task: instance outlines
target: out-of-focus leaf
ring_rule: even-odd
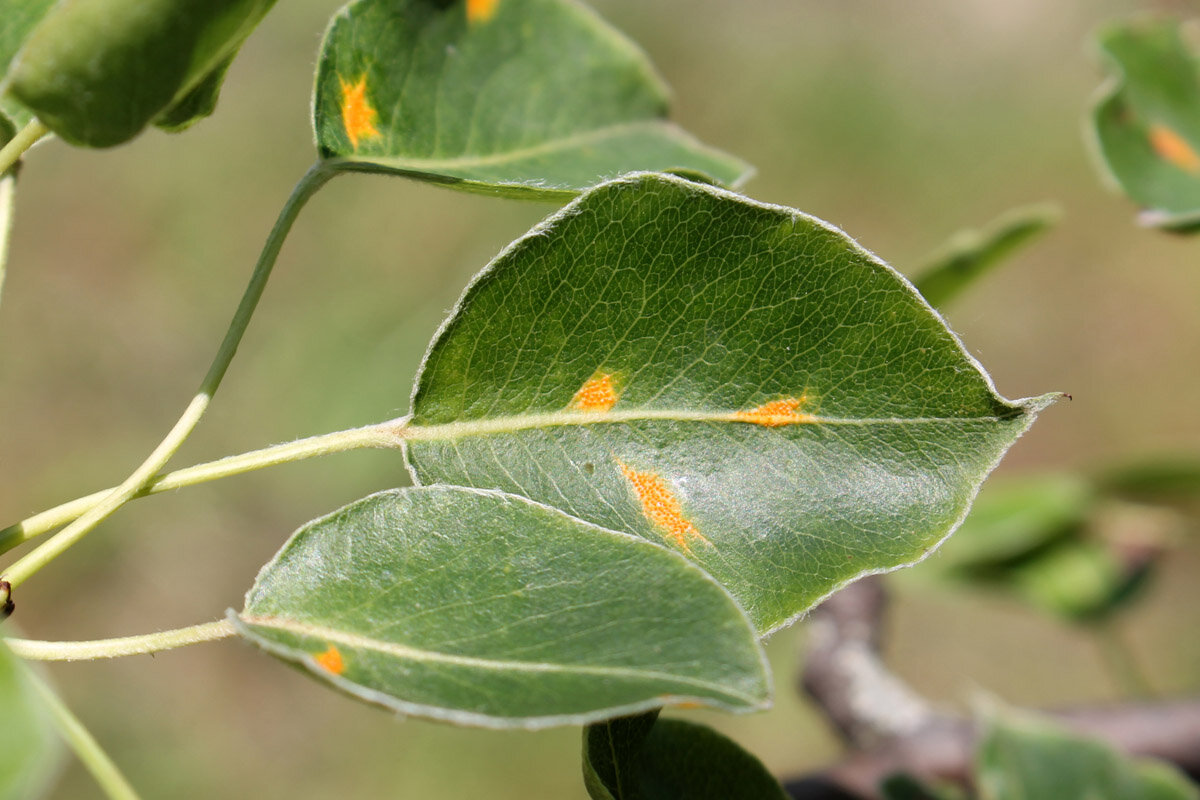
[[[1042,474],[1035,477],[1012,479],[988,486],[980,494],[959,531],[942,549],[931,564],[940,568],[982,577],[1009,568],[1033,557],[1077,532],[1086,521],[1096,502],[1096,496],[1089,482],[1084,477],[1067,474]]]
[[[182,128],[196,116],[210,113],[218,84],[229,61],[275,0],[73,0],[54,4],[27,35],[7,77],[7,90],[61,138],[78,145],[101,147],[124,143],[161,115],[172,129]]]
[[[950,302],[994,266],[1036,238],[1057,223],[1061,213],[1058,207],[1050,204],[1039,204],[1014,209],[993,221],[982,229],[959,231],[940,249],[928,258],[914,280],[917,289],[932,306],[940,307]]]
[[[236,52],[214,69],[196,86],[171,107],[154,119],[154,125],[170,132],[180,132],[213,113],[217,104],[226,73],[236,57]]]
[[[1129,570],[1117,559],[1113,550],[1098,542],[1078,541],[1056,547],[1012,569],[1011,579],[1018,592],[1034,605],[1070,621],[1082,622],[1097,621],[1126,605],[1144,584],[1148,575],[1149,563],[1139,563]]]
[[[32,116],[28,109],[5,92],[7,74],[13,59],[31,32],[54,4],[56,0],[9,0],[0,11],[0,111],[7,115],[19,126],[23,126],[29,122]]]
[[[568,197],[607,178],[638,170],[698,172],[733,185],[750,172],[745,163],[701,144],[666,120],[667,90],[641,50],[575,0],[355,0],[334,17],[322,48],[315,89],[314,126],[321,155],[348,169],[389,171],[470,190],[546,199]]]
[[[1169,19],[1145,17],[1107,25],[1098,35],[1099,46],[1114,75],[1102,89],[1092,111],[1090,129],[1102,167],[1121,190],[1144,209],[1142,220],[1145,224],[1180,231],[1200,228],[1200,59],[1181,34],[1179,22]]]
[[[764,633],[782,626],[833,590],[862,575],[919,561],[957,526],[985,475],[1052,396],[1011,403],[996,394],[986,374],[906,281],[835,228],[791,209],[762,205],[723,190],[661,175],[639,175],[599,186],[513,244],[472,283],[429,350],[415,393],[406,452],[418,482],[475,486],[521,494],[607,528],[634,533],[684,552],[730,590]]]
[[[1022,713],[993,711],[988,715],[976,760],[976,784],[981,800],[1056,800],[1070,798],[1087,798],[1091,800],[1198,800],[1200,793],[1190,781],[1167,763],[1125,757],[1103,743],[1065,730]]]
[[[777,781],[756,758],[731,740],[704,726],[678,720],[661,718],[656,711],[635,717],[621,718],[588,726],[584,732],[584,782],[593,800],[775,800],[786,800],[787,796]]]
[[[1137,501],[1167,504],[1195,502],[1200,499],[1200,461],[1194,457],[1181,455],[1150,460],[1115,467],[1101,474],[1098,483],[1100,490],[1108,494]]]
[[[302,527],[258,577],[235,624],[251,641],[353,696],[406,713],[473,725],[526,728],[582,723],[675,702],[692,702],[734,710],[762,708],[770,695],[765,664],[753,627],[730,597],[710,577],[674,553],[624,534],[604,530],[523,498],[456,487],[429,487],[378,493]]]
[[[0,638],[0,800],[27,800],[41,796],[56,772],[61,759],[63,749],[51,719],[25,675],[25,666],[9,650]]]

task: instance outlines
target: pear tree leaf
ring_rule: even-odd
[[[1114,75],[1101,89],[1091,112],[1090,134],[1102,169],[1121,191],[1143,208],[1143,224],[1184,232],[1200,228],[1200,58],[1182,35],[1178,21],[1155,17],[1144,17],[1109,25],[1097,35],[1098,46]]]
[[[177,102],[154,119],[153,124],[158,127],[169,132],[181,132],[214,112],[226,74],[236,57],[236,51],[205,76],[202,81],[181,98]]]
[[[1058,221],[1060,214],[1058,207],[1050,204],[1037,204],[1011,210],[981,229],[960,231],[928,259],[914,280],[915,286],[932,306],[943,307],[996,265],[1048,230]]]
[[[62,139],[80,146],[107,147],[129,140],[159,116],[174,130],[211,111],[218,83],[230,59],[273,4],[275,0],[74,0],[54,5],[27,36],[7,76],[8,91]]]
[[[675,719],[662,718],[654,711],[638,716],[615,719],[591,725],[585,729],[583,750],[585,784],[593,800],[764,800],[786,800],[787,794],[757,758],[726,737],[705,726]]]
[[[346,169],[393,172],[466,190],[545,199],[567,198],[604,179],[637,170],[689,171],[732,185],[749,175],[745,163],[705,146],[667,120],[667,89],[643,53],[629,40],[575,0],[355,0],[334,17],[321,50],[314,95],[314,127],[320,154]]]
[[[366,498],[301,528],[259,575],[235,624],[242,634],[276,656],[296,664],[349,695],[401,712],[470,725],[525,728],[584,723],[675,702],[692,702],[732,710],[758,709],[768,703],[769,681],[762,651],[746,615],[716,582],[675,553],[625,534],[607,531],[520,497],[445,486],[387,491]]]
[[[761,632],[777,630],[834,590],[860,576],[917,562],[958,526],[985,475],[1054,395],[1012,403],[997,396],[988,377],[910,284],[840,231],[812,217],[671,176],[641,174],[598,186],[511,245],[472,282],[430,347],[417,382],[409,425],[402,432],[415,482],[472,486],[520,494],[606,528],[633,533],[683,552],[722,583],[748,612]]]
[[[19,2],[11,2],[6,4],[0,16],[0,111],[19,127],[26,125],[32,118],[31,112],[5,92],[7,74],[14,58],[31,32],[54,4],[55,0],[23,0]]]
[[[0,717],[4,721],[0,726],[0,800],[24,800],[40,796],[56,773],[63,755],[62,745],[49,714],[38,697],[25,674],[26,667],[4,644],[0,638]]]
[[[1068,731],[1026,714],[1009,711],[992,711],[988,716],[976,758],[976,783],[981,800],[1032,800],[1036,798],[1093,798],[1097,800],[1198,800],[1200,791],[1170,764],[1146,759],[1134,759],[1117,752],[1102,742]]]

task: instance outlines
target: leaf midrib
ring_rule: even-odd
[[[337,159],[352,162],[366,162],[386,165],[397,164],[417,171],[495,166],[584,146],[640,129],[665,129],[690,147],[708,151],[709,148],[694,140],[680,128],[664,120],[643,120],[635,122],[616,124],[569,136],[548,140],[537,145],[503,151],[487,155],[461,156],[449,158],[411,158],[400,155],[391,156],[387,155],[372,156],[368,154],[339,156]]]
[[[269,628],[345,646],[351,649],[365,649],[402,659],[426,663],[445,664],[485,670],[542,673],[554,672],[602,677],[636,679],[656,678],[707,690],[711,693],[751,705],[759,705],[762,699],[731,689],[727,686],[680,675],[655,671],[592,665],[577,665],[485,659],[420,649],[397,643],[378,640],[361,635],[279,617],[242,614],[237,616],[245,625]]]
[[[696,411],[677,409],[636,409],[601,413],[568,411],[506,416],[488,419],[432,424],[411,424],[411,417],[403,418],[394,431],[399,438],[410,441],[441,441],[508,433],[541,428],[614,424],[651,420],[732,424],[772,428],[799,426],[866,426],[999,423],[1009,421],[1020,414],[1009,417],[993,415],[962,417],[907,417],[849,418],[811,415],[779,425],[767,426],[737,418],[745,411]]]

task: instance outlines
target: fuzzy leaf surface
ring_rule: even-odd
[[[1043,798],[1093,798],[1097,800],[1197,800],[1200,796],[1195,786],[1173,767],[1163,762],[1130,758],[1118,753],[1103,743],[1059,728],[1034,718],[1006,711],[988,720],[977,756],[976,781],[981,800],[1031,800]]]
[[[49,716],[25,677],[25,667],[0,640],[0,716],[3,720],[0,730],[0,800],[25,800],[40,796],[55,772],[61,757],[62,747]]]
[[[78,146],[110,147],[128,140],[163,114],[170,129],[178,129],[212,111],[218,83],[229,61],[275,0],[73,0],[59,3],[49,10],[29,35],[8,76],[9,92],[61,138]]]
[[[859,576],[918,561],[956,526],[988,471],[1049,399],[1006,402],[940,319],[903,278],[833,227],[793,210],[756,203],[729,192],[664,175],[637,175],[597,187],[513,244],[474,280],[435,339],[418,378],[406,451],[416,481],[498,489],[526,496],[610,529],[633,533],[682,551],[727,587],[763,632],[781,627],[831,591]]]
[[[639,716],[620,718],[588,726],[584,732],[584,768],[585,784],[593,800],[779,800],[788,798],[781,786],[756,757],[742,749],[737,743],[705,726],[674,719],[665,719],[653,712]]]
[[[625,534],[603,530],[522,498],[455,487],[427,487],[377,493],[300,529],[260,574],[235,624],[247,638],[355,697],[405,713],[488,727],[531,727],[583,723],[672,702],[694,702],[729,709],[761,708],[768,700],[766,666],[752,626],[727,593],[703,572],[675,554]]]
[[[1182,37],[1178,21],[1147,17],[1114,24],[1099,32],[1098,46],[1115,74],[1100,92],[1091,114],[1092,134],[1103,168],[1124,193],[1145,210],[1141,218],[1145,224],[1181,231],[1200,230],[1200,56]]]
[[[334,17],[322,48],[315,87],[314,128],[322,157],[341,160],[347,169],[391,171],[468,190],[547,199],[567,197],[606,178],[638,170],[699,172],[729,185],[749,174],[745,163],[703,145],[666,120],[668,91],[641,50],[575,0],[356,0]]]

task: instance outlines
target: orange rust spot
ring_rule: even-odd
[[[632,486],[641,504],[644,515],[686,553],[690,553],[690,539],[698,539],[706,544],[711,544],[684,516],[682,507],[669,484],[660,476],[654,473],[637,471],[617,459],[617,463],[623,474]]]
[[[1149,127],[1148,136],[1152,148],[1159,157],[1171,164],[1189,173],[1200,174],[1200,156],[1188,141],[1179,134],[1167,126],[1159,124],[1154,124]]]
[[[318,665],[327,671],[336,675],[340,675],[344,673],[346,667],[345,662],[338,648],[331,644],[324,652],[314,655],[314,659]]]
[[[693,701],[685,701],[674,704],[676,708],[684,710],[699,709],[704,708],[704,703]]]
[[[342,118],[344,127],[353,148],[357,150],[360,140],[378,137],[380,133],[375,124],[377,113],[366,97],[366,78],[365,74],[353,84],[339,77],[342,96]]]
[[[601,413],[609,411],[617,401],[618,397],[610,374],[597,374],[583,384],[581,388],[575,393],[569,407],[579,411]]]
[[[797,424],[815,421],[815,417],[809,414],[800,412],[799,409],[804,405],[806,398],[803,396],[799,398],[786,398],[769,402],[759,406],[754,409],[735,412],[732,417],[735,421],[751,423],[769,427],[774,427],[792,424]]]
[[[467,16],[468,22],[474,23],[489,21],[494,15],[500,0],[467,0]]]

